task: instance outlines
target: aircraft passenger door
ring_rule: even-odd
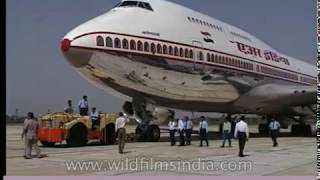
[[[193,62],[194,60],[193,69],[195,71],[204,71],[205,67],[205,62],[204,64],[205,58],[205,54],[203,50],[202,51],[203,47],[203,44],[201,42],[197,41],[193,41],[192,43],[194,47],[193,50]]]

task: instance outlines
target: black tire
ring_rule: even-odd
[[[299,135],[300,130],[301,132],[300,127],[299,125],[292,125],[291,128],[291,134],[294,136],[299,136]]]
[[[109,125],[108,123],[102,131],[103,135],[103,137],[102,135],[103,139],[101,141],[102,144],[109,145],[115,144],[116,137],[115,128],[115,124],[111,123]]]
[[[156,125],[152,125],[148,126],[146,134],[147,137],[146,138],[148,142],[158,142],[160,138],[160,128]]]
[[[267,136],[269,133],[269,129],[268,124],[259,124],[259,134],[262,135]]]
[[[145,142],[146,140],[145,132],[144,131],[143,127],[140,126],[142,125],[138,125],[136,129],[135,136],[137,137],[135,137],[137,142]]]
[[[311,136],[312,134],[312,129],[310,125],[292,125],[291,130],[292,135],[295,136],[300,136],[304,137]]]
[[[55,143],[55,142],[41,141],[40,141],[43,147],[54,147]]]
[[[67,139],[66,137],[67,144],[68,146],[73,147],[78,147],[86,145],[87,141],[87,129],[85,125],[81,124],[75,124],[69,131]]]

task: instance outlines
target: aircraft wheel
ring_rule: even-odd
[[[310,125],[292,125],[291,130],[292,135],[295,136],[311,136],[312,134],[312,129]]]
[[[267,136],[269,132],[269,128],[267,124],[259,124],[259,134],[265,136]]]
[[[148,126],[146,134],[147,138],[147,141],[150,142],[158,142],[160,138],[160,128],[156,125],[152,125]]]
[[[136,134],[136,141],[139,142],[144,142],[146,141],[145,130],[145,126],[143,125],[138,125],[136,129],[135,136]]]

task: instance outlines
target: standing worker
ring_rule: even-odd
[[[88,116],[89,105],[88,104],[87,96],[83,96],[83,98],[79,101],[78,105],[79,111],[81,116]]]
[[[125,126],[127,122],[128,124],[129,120],[126,116],[125,118],[124,114],[121,112],[120,111],[119,116],[116,120],[116,131],[118,136],[119,152],[121,154],[123,154],[124,146],[125,146],[126,136],[126,131]]]
[[[230,117],[229,115],[225,117],[225,123],[224,121],[222,129],[223,137],[223,142],[221,148],[224,148],[225,147],[225,143],[228,138],[229,147],[231,147],[231,121],[230,123],[231,119],[231,115]]]
[[[208,140],[207,137],[208,124],[205,117],[203,116],[201,116],[200,119],[199,126],[200,142],[200,146],[203,146],[203,140],[207,141],[206,142],[206,145],[209,146]]]
[[[245,146],[246,141],[248,141],[249,135],[249,129],[247,123],[245,121],[245,117],[243,116],[241,116],[240,120],[236,125],[234,134],[235,138],[238,138],[239,142],[239,157],[244,157],[243,151]]]
[[[277,121],[276,120],[273,116],[272,119],[270,123],[269,124],[270,131],[270,135],[272,139],[273,143],[273,147],[277,147],[278,145],[277,139],[278,133],[280,129],[280,123]]]
[[[185,124],[183,120],[181,119],[179,119],[178,123],[179,137],[180,142],[179,146],[184,146],[185,144],[184,134],[185,128]]]
[[[99,117],[99,113],[97,112],[95,107],[93,107],[91,113],[90,112],[90,117],[92,125],[92,127],[90,128],[95,129],[95,127],[98,123]]]
[[[193,126],[192,121],[188,116],[185,117],[186,129],[186,145],[191,145],[191,140],[192,130]]]
[[[176,122],[173,118],[174,117],[170,117],[170,120],[168,124],[170,137],[171,146],[174,146],[176,144],[175,137],[176,127],[177,123]]]
[[[71,114],[75,111],[74,110],[72,103],[72,100],[68,100],[67,104],[64,108],[64,112],[67,113]]]
[[[38,143],[37,132],[39,126],[38,123],[35,118],[33,113],[31,112],[29,112],[27,116],[27,119],[25,119],[24,124],[23,130],[21,136],[22,140],[24,137],[25,141],[25,151],[24,158],[27,159],[32,159],[32,155],[31,157],[32,151],[32,147],[34,147],[36,152],[36,157],[41,158],[42,158],[41,153],[40,155],[40,150],[37,143]]]

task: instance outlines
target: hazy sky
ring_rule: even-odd
[[[7,27],[6,56],[7,81],[6,85],[7,113],[12,115],[18,107],[20,115],[30,110],[37,113],[49,111],[61,111],[67,99],[72,99],[77,103],[82,94],[88,94],[90,104],[103,111],[120,111],[123,101],[104,92],[92,86],[79,76],[63,58],[59,49],[59,41],[69,30],[86,21],[107,11],[115,5],[119,0],[56,0],[52,1],[42,0],[7,0]],[[316,63],[316,22],[315,18],[316,8],[314,1],[292,0],[189,0],[173,0],[179,3],[241,28],[255,35],[279,51],[297,58],[304,59],[311,63]]]

